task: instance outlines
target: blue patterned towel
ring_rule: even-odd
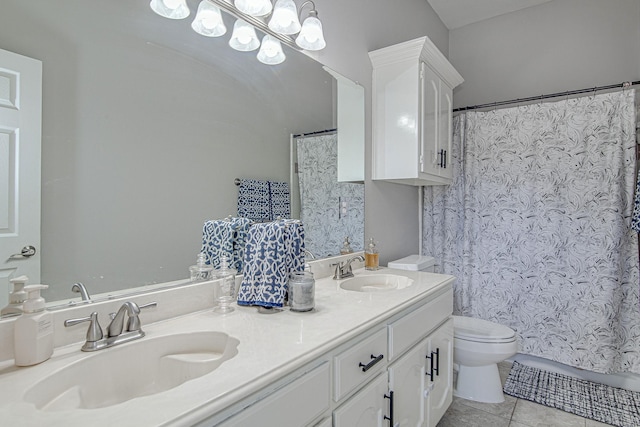
[[[205,254],[207,264],[211,265],[215,268],[219,268],[221,256],[233,257],[233,233],[232,222],[225,220],[215,220],[211,221],[206,221],[203,228],[202,252]]]
[[[246,218],[230,218],[223,220],[206,221],[203,230],[203,236],[202,251],[205,255],[207,264],[213,265],[214,268],[219,268],[221,256],[226,255],[232,262],[232,268],[235,268],[238,272],[242,271],[244,251],[246,236],[252,221]]]
[[[233,234],[233,238],[232,242],[233,248],[233,264],[232,268],[236,269],[238,273],[241,273],[243,269],[244,252],[245,248],[247,235],[250,227],[253,223],[253,221],[247,218],[232,218],[231,223]]]
[[[264,181],[247,179],[241,179],[238,196],[238,216],[250,219],[257,222],[273,221],[279,218],[286,218],[290,216],[290,197],[289,184],[285,182]]]
[[[238,297],[238,305],[257,305],[267,307],[283,307],[287,290],[288,276],[293,271],[304,271],[304,229],[299,220],[287,220],[258,224],[254,224],[249,230],[245,249],[243,278]]]

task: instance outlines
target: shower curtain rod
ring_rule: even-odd
[[[523,102],[528,102],[541,100],[551,98],[568,96],[605,90],[620,88],[626,89],[632,86],[640,84],[640,80],[610,85],[563,92],[556,93],[525,98],[477,105],[458,108],[453,110],[454,113],[457,112],[473,110],[501,106],[511,104],[515,104]]]
[[[293,137],[295,138],[308,136],[326,134],[338,131],[337,130],[337,128],[333,128],[335,129],[330,129],[319,131],[307,133],[298,134],[294,134]]]

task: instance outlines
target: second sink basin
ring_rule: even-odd
[[[143,338],[137,341],[97,352],[48,375],[28,390],[25,396],[26,401],[34,404],[39,410],[54,411],[73,409],[92,409],[114,405],[134,398],[158,393],[176,387],[185,382],[207,374],[237,354],[238,340],[224,333],[211,331],[189,333]]]
[[[413,284],[413,280],[405,276],[389,274],[376,274],[372,275],[367,275],[359,276],[343,281],[340,285],[341,288],[349,291],[368,292],[375,292],[396,290],[405,288],[410,286]]]

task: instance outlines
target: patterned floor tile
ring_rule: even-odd
[[[478,409],[460,403],[460,400],[456,400],[452,404],[442,419],[438,424],[437,427],[509,427],[509,419],[500,417]]]
[[[586,427],[586,419],[554,408],[550,408],[545,406],[524,400],[519,399],[516,404],[515,409],[513,413],[512,420],[531,427]]]

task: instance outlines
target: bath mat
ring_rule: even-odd
[[[640,393],[626,390],[543,370],[514,362],[504,386],[504,392],[512,396],[555,408],[587,418],[615,426],[622,427],[635,427],[640,426]]]

